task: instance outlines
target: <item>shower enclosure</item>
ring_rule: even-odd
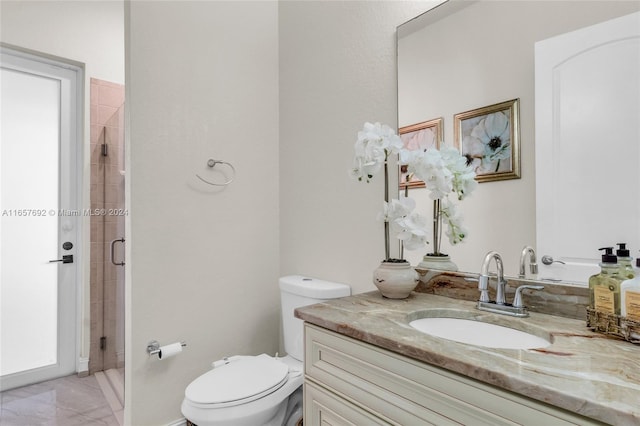
[[[124,86],[118,84],[91,78],[91,105],[91,175],[90,190],[91,208],[90,231],[91,248],[90,265],[90,337],[89,374],[104,371],[117,393],[122,393],[124,362],[124,272],[125,217],[128,213],[125,206],[124,193],[125,166],[124,161]]]

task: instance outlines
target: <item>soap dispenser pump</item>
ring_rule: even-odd
[[[617,256],[613,254],[613,247],[605,247],[598,249],[606,251],[601,255],[600,273],[589,277],[590,304],[591,308],[597,311],[616,315],[620,315],[620,284],[622,280],[619,271],[619,266],[617,262]]]
[[[626,243],[616,243],[619,247],[616,251],[617,260],[619,267],[620,271],[619,272],[623,280],[630,279],[634,278],[635,274],[632,263],[633,259],[630,255],[630,251],[626,247]]]

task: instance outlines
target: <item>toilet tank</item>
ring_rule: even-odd
[[[303,348],[304,344],[303,329],[303,321],[294,317],[294,311],[296,308],[313,304],[332,299],[348,296],[352,293],[349,285],[295,275],[280,278],[279,283],[281,295],[281,306],[283,329],[283,339],[286,353],[299,361],[303,361]]]

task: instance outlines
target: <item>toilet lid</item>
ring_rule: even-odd
[[[194,380],[185,391],[185,397],[191,401],[200,404],[216,404],[235,405],[257,399],[278,389],[288,380],[288,366],[265,354],[257,356],[242,358],[213,369]]]

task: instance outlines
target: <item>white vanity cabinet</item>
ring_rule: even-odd
[[[581,425],[602,424],[596,421],[480,382],[412,359],[305,322],[305,361],[304,416],[305,426],[328,425],[461,425]]]

